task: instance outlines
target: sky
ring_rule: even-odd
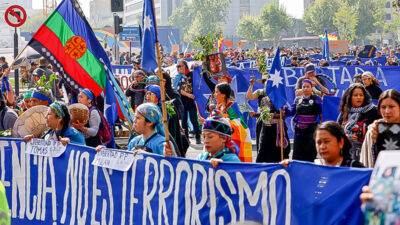
[[[303,2],[305,1],[299,0],[280,0],[280,4],[285,6],[286,10],[289,15],[298,19],[302,18],[304,12],[303,8]]]
[[[90,12],[89,8],[89,4],[90,0],[77,0],[79,1],[82,8],[86,16],[89,17]],[[43,5],[43,0],[33,0],[33,4],[32,4],[34,9],[42,9]],[[60,0],[56,0],[57,5],[62,1]],[[50,0],[49,1],[50,3]]]
[[[286,9],[288,14],[293,17],[298,18],[302,18],[303,12],[303,1],[299,0],[280,0],[280,4],[285,6]],[[84,11],[86,16],[89,17],[89,4],[90,0],[79,0]],[[41,9],[43,0],[33,0],[33,7],[36,9]],[[56,0],[57,3],[61,2],[61,0]]]

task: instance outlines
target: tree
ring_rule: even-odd
[[[352,42],[355,40],[356,36],[356,27],[358,23],[358,20],[356,12],[354,7],[350,7],[346,2],[342,2],[340,3],[340,7],[338,10],[335,14],[335,16],[333,20],[334,25],[337,27],[340,38],[344,40],[349,40],[347,41]]]
[[[386,3],[386,1],[384,0],[377,0],[376,4],[377,8],[377,9],[373,14],[373,16],[375,21],[373,25],[380,31],[380,43],[384,42],[383,41],[383,37],[385,34],[390,28],[388,23],[386,23],[386,13],[384,10]]]
[[[262,29],[262,25],[260,19],[256,17],[249,15],[244,15],[239,22],[238,26],[237,31],[240,36],[244,38],[250,43],[254,44],[256,48],[257,46],[257,42],[261,40],[262,40],[263,36]]]
[[[176,27],[180,29],[180,39],[184,41],[189,42],[187,38],[187,34],[190,27],[194,19],[194,14],[192,9],[192,5],[185,2],[184,2],[181,7],[177,8],[172,14],[169,18],[168,24]]]
[[[222,23],[225,19],[227,14],[227,9],[231,0],[193,0],[191,4],[183,3],[184,4],[173,12],[169,19],[169,24],[176,27],[180,29],[181,39],[187,42],[191,42],[196,38],[194,37],[205,35],[209,33],[222,33]]]
[[[337,12],[340,1],[338,0],[316,0],[313,5],[308,8],[304,13],[303,20],[306,25],[306,30],[310,33],[315,34],[313,35],[318,35],[322,34],[325,28],[329,31],[337,30],[333,22],[334,14]]]
[[[275,45],[281,38],[282,32],[287,30],[292,27],[293,22],[286,12],[286,10],[283,6],[279,6],[278,1],[272,1],[261,9],[260,18],[261,22],[264,28],[262,29],[264,37],[274,40],[273,41]]]
[[[230,1],[231,0],[192,0],[192,9],[195,15],[194,18],[193,23],[190,27],[187,34],[187,39],[192,41],[198,36],[205,35],[209,33],[223,33],[222,23],[224,22],[227,15],[227,11]]]
[[[370,34],[374,32],[376,28],[372,25],[375,23],[375,19],[372,15],[376,12],[377,8],[377,5],[376,0],[352,0],[357,2],[353,3],[349,3],[348,5],[351,6],[355,6],[355,10],[357,14],[358,19],[358,23],[356,27],[356,34],[358,38],[364,39]]]

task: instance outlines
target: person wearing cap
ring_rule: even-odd
[[[212,93],[209,97],[207,102],[206,105],[206,110],[209,112],[216,108],[217,102],[214,95],[215,91],[215,86],[218,84],[223,83],[230,83],[232,80],[231,76],[230,78],[228,71],[227,74],[224,76],[217,76],[212,78],[216,81],[217,81],[217,84],[213,82],[210,78],[207,72],[203,72],[205,73],[202,73],[203,77],[204,80]],[[231,95],[231,99],[234,99],[234,92],[232,92]]]
[[[258,99],[258,112],[250,112],[250,116],[255,117],[257,118],[256,123],[256,145],[258,149],[259,142],[260,132],[261,134],[262,122],[260,116],[261,111],[262,111],[261,101],[265,96],[266,98],[265,90],[265,86],[266,82],[268,79],[268,73],[266,73],[262,75],[261,79],[259,79],[255,80],[255,76],[251,76],[250,83],[249,87],[246,94],[246,98],[249,100],[254,100]],[[254,92],[253,93],[253,89],[255,82],[256,81],[263,85],[263,89],[258,89]]]
[[[258,112],[250,112],[250,116],[257,118],[256,127],[256,138],[257,150],[258,154],[255,162],[279,162],[281,159],[281,152],[280,148],[281,144],[280,137],[280,129],[277,129],[280,127],[279,112],[274,106],[265,92],[266,81],[268,80],[268,73],[263,74],[262,78],[256,81],[263,84],[263,88],[257,90],[252,93],[255,80],[253,75],[250,80],[250,85],[246,95],[247,100],[258,100]],[[290,148],[286,124],[284,123],[283,143],[284,153],[284,159],[289,157]],[[264,120],[262,115],[265,110],[265,108],[268,108],[270,120]]]
[[[367,71],[362,74],[362,82],[371,96],[373,100],[378,100],[382,92],[382,90],[379,85],[379,82],[370,71]]]
[[[82,89],[78,96],[78,102],[88,107],[89,111],[89,119],[87,123],[85,125],[83,122],[79,121],[76,123],[71,124],[72,126],[83,134],[85,138],[85,142],[87,146],[96,147],[101,144],[101,141],[99,135],[97,135],[98,133],[101,121],[101,118],[95,103],[95,96],[91,90],[87,89]]]
[[[313,136],[315,131],[318,124],[318,116],[320,122],[322,119],[322,98],[312,93],[312,81],[304,78],[302,85],[302,96],[297,96],[294,101],[290,109],[284,106],[285,110],[285,117],[294,116],[293,120],[295,124],[295,133],[293,149],[293,159],[297,160],[313,162],[316,157],[317,153]]]
[[[128,97],[130,97],[130,101],[131,107],[135,110],[139,105],[143,103],[145,94],[146,80],[146,75],[144,71],[140,70],[135,70],[132,75],[133,77],[133,81],[130,87],[126,90],[125,95]]]
[[[327,87],[327,85],[324,79],[320,77],[316,77],[315,66],[314,64],[309,64],[305,67],[304,72],[305,70],[305,76],[301,77],[298,79],[296,84],[295,91],[296,96],[301,96],[302,94],[302,83],[304,79],[308,79],[312,81],[313,85],[313,93],[314,93],[321,96],[325,93],[329,93],[329,91]],[[316,89],[319,88],[319,90]]]
[[[211,165],[217,167],[218,163],[223,161],[226,162],[241,162],[239,158],[235,152],[235,148],[233,142],[231,138],[232,130],[228,119],[217,116],[207,118],[203,124],[202,128],[203,132],[202,134],[203,138],[205,151],[196,157],[197,160],[210,160]]]
[[[23,111],[25,111],[31,108],[32,107],[31,100],[33,92],[33,89],[30,89],[24,93],[24,97],[23,101],[24,107],[27,108]]]
[[[6,101],[0,89],[0,131],[8,130],[13,128],[15,122],[18,117],[17,113],[6,105]]]
[[[49,90],[39,87],[33,91],[31,98],[31,104],[33,108],[33,106],[42,105],[49,106],[52,102],[53,104],[53,96],[50,90]]]
[[[68,109],[66,105],[57,102],[53,102],[55,103],[50,104],[46,117],[46,125],[50,129],[43,134],[40,138],[47,140],[53,140],[60,141],[63,145],[67,145],[69,143],[82,145],[86,146],[85,140],[82,134],[74,128],[70,126],[70,121],[71,117]],[[32,135],[28,135],[24,137],[26,142],[30,142],[36,136]]]

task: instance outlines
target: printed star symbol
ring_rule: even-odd
[[[145,32],[147,28],[148,29],[150,30],[152,26],[152,21],[149,15],[147,15],[146,17],[145,15],[144,24],[144,28]]]
[[[386,143],[382,145],[384,146],[383,147],[387,150],[396,150],[400,148],[397,145],[397,141],[394,141],[390,138],[388,141],[387,138],[384,142]]]
[[[276,86],[278,89],[279,85],[279,84],[283,84],[282,80],[284,79],[280,76],[280,71],[277,71],[276,69],[275,73],[270,75],[270,77],[271,78],[268,80],[273,82],[272,87]]]

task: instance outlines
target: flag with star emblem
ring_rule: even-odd
[[[141,67],[148,72],[153,72],[158,66],[156,56],[156,51],[155,47],[156,41],[158,43],[156,26],[154,13],[153,2],[152,0],[144,0],[142,20],[142,50]]]
[[[66,81],[65,83],[70,86],[73,91],[78,92],[85,88],[91,89],[96,97],[104,91],[105,97],[105,103],[104,112],[111,127],[117,118],[119,109],[126,115],[131,114],[129,107],[122,104],[118,107],[116,97],[119,93],[114,89],[120,89],[119,86],[112,86],[109,79],[106,75],[106,71],[111,71],[111,65],[107,55],[85,17],[81,8],[77,0],[63,0],[34,35],[28,44],[30,46],[47,59],[58,72],[61,78]],[[117,97],[126,98],[123,95]]]
[[[277,110],[281,109],[287,102],[287,100],[283,76],[281,74],[282,68],[280,58],[280,51],[279,47],[278,47],[272,63],[265,91],[266,93]]]

